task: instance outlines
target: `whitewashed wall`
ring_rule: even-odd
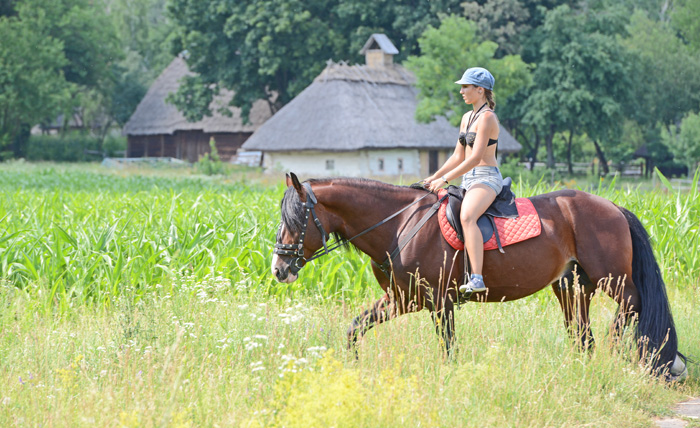
[[[268,171],[290,171],[300,174],[316,177],[337,175],[342,176],[396,176],[401,174],[416,176],[420,175],[420,158],[418,150],[400,149],[390,150],[363,150],[352,152],[325,152],[315,151],[293,152],[268,152],[264,153],[263,166]]]

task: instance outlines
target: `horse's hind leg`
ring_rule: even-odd
[[[629,326],[631,326],[638,319],[640,306],[638,292],[630,277],[626,277],[624,281],[619,277],[616,281],[612,278],[608,279],[604,287],[607,294],[619,304],[612,326],[613,337],[617,338],[621,338]]]
[[[595,291],[595,287],[586,274],[577,263],[571,263],[568,267],[568,271],[556,282],[552,284],[553,290],[558,299],[565,317],[565,325],[568,332],[582,350],[588,350],[593,348],[594,344],[594,339],[590,324],[589,313],[591,300]]]

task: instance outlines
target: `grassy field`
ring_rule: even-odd
[[[591,310],[598,347],[587,355],[571,347],[557,301],[549,290],[516,302],[493,305],[468,304],[457,312],[458,355],[452,360],[444,359],[428,313],[409,314],[372,330],[359,346],[359,362],[345,348],[345,331],[353,317],[380,293],[364,256],[347,251],[316,260],[294,284],[276,284],[269,275],[269,260],[279,217],[278,208],[283,189],[280,178],[242,171],[226,178],[198,177],[185,170],[104,170],[96,166],[0,164],[0,426],[350,426],[652,426],[653,416],[667,414],[672,403],[700,393],[700,369],[690,365],[690,377],[684,384],[668,386],[646,375],[627,346],[612,346],[607,331],[616,307],[609,298],[596,297]],[[593,191],[635,212],[649,230],[665,278],[683,352],[700,357],[698,299],[700,295],[700,205],[697,188],[685,193],[671,192],[664,186],[648,192],[607,180]],[[542,183],[516,183],[516,194],[526,196],[553,189]]]

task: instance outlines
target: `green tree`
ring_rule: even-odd
[[[222,2],[195,0],[172,0],[169,4],[169,13],[176,21],[176,30],[179,44],[174,48],[186,50],[188,67],[198,75],[186,78],[172,101],[189,120],[195,120],[211,114],[208,104],[221,87],[232,89],[235,93],[231,103],[241,107],[243,116],[247,118],[252,103],[258,99],[267,100],[273,111],[278,110],[311,82],[324,66],[324,60],[337,57],[338,47],[344,45],[344,40],[330,26],[334,19],[331,0],[254,0],[234,2]]]
[[[679,31],[682,36],[692,47],[696,53],[700,52],[700,0],[676,0],[674,10],[671,15],[671,20],[675,28]]]
[[[64,77],[64,70],[68,63],[64,53],[64,44],[50,35],[47,14],[42,11],[32,11],[20,4],[16,16],[0,17],[0,94],[0,150],[20,151],[21,143],[18,139],[24,128],[58,112],[68,103],[72,86]],[[10,154],[5,152],[4,158]]]
[[[629,96],[631,61],[614,34],[624,28],[624,17],[619,10],[574,10],[564,5],[548,12],[543,26],[540,30],[543,37],[541,59],[535,69],[533,76],[534,84],[527,100],[528,108],[523,120],[543,133],[547,151],[547,164],[550,168],[554,166],[553,136],[558,132],[565,132],[568,136],[567,162],[571,173],[573,135],[584,133],[593,139],[602,168],[607,174],[607,165],[602,144],[615,144],[613,136],[618,135],[622,124],[623,106]]]
[[[171,48],[175,38],[174,24],[167,14],[167,0],[103,0],[109,8],[111,17],[117,32],[125,57],[120,66],[128,73],[133,73],[135,78],[137,72],[144,84],[149,85],[173,59]]]
[[[213,0],[170,0],[169,13],[176,25],[176,41],[173,53],[186,52],[188,65],[197,75],[186,79],[172,100],[189,120],[196,120],[211,113],[208,109],[210,101],[221,87],[234,90],[232,105],[241,107],[243,116],[247,117],[252,103],[259,99],[267,100],[273,111],[278,110],[311,83],[329,59],[356,61],[360,60],[358,52],[372,33],[383,32],[399,47],[400,53],[395,60],[400,61],[411,53],[417,53],[417,38],[430,23],[439,23],[439,14],[459,11],[460,0],[417,0],[409,2],[399,2],[387,0],[247,0],[232,2]]]
[[[522,40],[531,29],[530,12],[521,0],[490,0],[482,4],[475,2],[463,2],[462,6],[466,17],[477,24],[478,32],[482,38],[497,43],[498,47],[496,55],[501,56],[509,54],[519,54]]]
[[[678,127],[671,127],[669,133],[664,133],[663,136],[664,141],[676,159],[680,160],[684,165],[688,167],[688,173],[692,175],[700,161],[700,114],[692,112],[687,114],[682,120]]]
[[[404,1],[382,0],[344,0],[336,2],[335,12],[338,18],[337,25],[333,27],[348,39],[349,46],[343,58],[356,62],[361,61],[359,51],[372,33],[383,33],[396,43],[400,51],[395,60],[401,62],[411,55],[420,54],[418,39],[429,26],[437,27],[440,23],[441,16],[448,14],[456,14],[462,9],[461,5],[463,0],[422,0]]]
[[[17,129],[26,129],[40,122],[52,122],[61,112],[67,117],[77,116],[81,119],[103,117],[115,77],[112,66],[120,56],[118,41],[111,25],[101,5],[89,0],[19,0],[12,3],[14,16],[0,17],[3,30],[13,34],[2,38],[3,80],[1,102],[6,109],[1,139],[7,144],[21,134]],[[13,150],[16,156],[22,156],[22,145],[19,141],[14,144]]]
[[[629,115],[641,124],[653,127],[657,121],[667,126],[678,123],[684,115],[691,111],[697,111],[700,106],[700,81],[697,77],[697,72],[700,68],[700,55],[693,53],[689,46],[677,37],[677,32],[666,22],[650,20],[643,12],[639,11],[632,15],[628,29],[629,36],[624,40],[625,47],[636,57],[635,66],[635,82],[632,86],[634,104],[630,106]]]
[[[174,26],[166,11],[167,0],[104,0],[110,12],[110,18],[117,32],[123,57],[118,63],[114,64],[112,73],[115,77],[109,99],[108,114],[117,125],[122,126],[126,123],[151,84],[162,71],[173,59],[171,48],[174,38]]]
[[[476,24],[461,17],[453,15],[443,19],[438,28],[429,27],[419,39],[422,56],[411,56],[406,62],[406,66],[415,73],[419,101],[416,111],[416,119],[425,123],[444,114],[453,125],[459,125],[465,109],[464,103],[454,82],[459,79],[466,68],[474,66],[486,67],[494,76],[496,83],[494,90],[497,103],[507,103],[508,98],[519,88],[528,85],[530,77],[528,66],[516,55],[507,55],[499,59],[494,57],[498,46],[493,41],[482,41],[478,38]]]

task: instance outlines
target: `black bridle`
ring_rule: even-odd
[[[322,256],[342,246],[384,224],[427,197],[432,192],[429,192],[420,198],[376,224],[368,228],[349,239],[336,243],[329,248],[327,244],[328,235],[316,214],[314,207],[318,202],[316,197],[312,190],[310,183],[306,182],[302,184],[307,192],[307,197],[304,205],[305,209],[305,216],[298,244],[289,244],[275,243],[273,253],[278,255],[293,256],[294,258],[290,264],[290,273],[296,275],[299,271],[306,263]],[[310,212],[313,220],[322,235],[323,249],[320,249],[307,259],[304,255],[303,245],[309,217]],[[281,230],[282,224],[279,225]]]

